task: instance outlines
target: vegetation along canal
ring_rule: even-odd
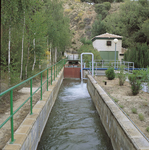
[[[91,98],[87,90],[86,83],[80,83],[80,80],[74,80],[64,79],[64,80],[61,86],[57,99],[50,115],[42,136],[37,149],[40,150],[75,150],[113,150],[110,140],[101,122],[97,112],[95,108]]]

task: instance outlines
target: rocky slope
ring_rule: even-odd
[[[77,50],[81,45],[80,39],[84,37],[89,38],[91,37],[91,30],[92,24],[94,21],[96,17],[96,12],[94,10],[94,5],[88,3],[82,2],[78,2],[74,0],[68,0],[68,1],[64,3],[64,12],[69,15],[70,21],[70,29],[72,32],[73,37],[72,38],[72,42],[71,46],[68,51],[71,52],[76,52]]]
[[[94,4],[84,2],[80,2],[80,0],[64,0],[64,12],[69,16],[70,20],[70,29],[72,32],[73,37],[72,38],[72,42],[71,47],[66,51],[72,53],[78,52],[77,51],[77,50],[82,44],[80,41],[80,39],[85,37],[89,39],[91,39],[91,29],[92,25],[96,18],[96,14],[97,15],[94,9]],[[111,9],[109,10],[109,14],[113,13],[114,12],[119,10],[120,4],[121,3],[112,3],[111,5]]]

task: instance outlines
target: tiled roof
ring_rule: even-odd
[[[112,39],[117,38],[118,39],[122,39],[122,36],[117,35],[113,34],[106,33],[104,34],[103,34],[96,36],[93,38],[92,37],[92,41],[93,41],[97,39],[109,39],[107,38],[111,39],[110,38]]]

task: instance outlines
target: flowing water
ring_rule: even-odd
[[[72,80],[64,79],[64,80],[61,86],[57,99],[50,115],[42,136],[38,146],[37,150],[113,150],[109,137],[107,135],[105,130],[103,126],[89,94],[87,90],[87,84],[85,83],[80,83],[80,80]]]

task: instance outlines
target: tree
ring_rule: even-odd
[[[147,42],[147,38],[143,31],[141,31],[142,24],[146,21],[149,15],[149,5],[143,6],[138,2],[130,1],[126,1],[125,3],[120,5],[120,11],[107,16],[103,21],[106,27],[106,31],[110,33],[121,35],[123,36],[123,46],[126,47],[132,46],[136,44],[134,43],[137,42],[143,43]]]
[[[102,17],[100,14],[98,17],[94,22],[91,29],[92,35],[92,37],[105,33],[106,31],[104,24],[102,21]]]
[[[149,64],[149,46],[145,43],[142,44],[138,43],[137,43],[135,47],[132,47],[126,52],[124,56],[124,60],[134,62],[135,66],[135,67],[140,68],[146,68]]]

